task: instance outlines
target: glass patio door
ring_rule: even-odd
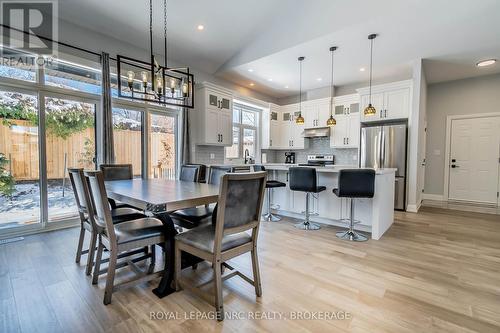
[[[69,179],[68,168],[96,169],[96,138],[95,121],[97,101],[91,101],[63,95],[49,95],[44,98],[45,139],[46,161],[48,222],[56,222],[77,217],[78,213],[74,196]]]
[[[25,92],[0,90],[0,232],[10,232],[6,229],[40,227],[41,217],[41,208],[39,136],[39,124],[38,99],[35,93]]]
[[[148,178],[156,178],[175,179],[176,175],[176,154],[177,150],[176,141],[176,128],[177,119],[175,115],[157,112],[150,112],[148,124],[149,128],[148,133]]]

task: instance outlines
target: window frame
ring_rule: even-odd
[[[225,161],[229,162],[233,162],[244,159],[244,130],[247,129],[251,130],[255,130],[255,156],[253,156],[254,160],[257,161],[260,150],[259,144],[260,140],[260,125],[262,109],[258,106],[254,105],[238,100],[233,100],[233,115],[235,110],[235,105],[239,105],[238,109],[239,115],[239,122],[234,122],[234,118],[233,116],[232,131],[232,136],[233,138],[235,128],[239,128],[238,156],[239,157],[227,157],[227,148],[231,147],[225,147],[224,151]],[[242,114],[244,111],[249,113],[249,111],[254,113],[256,117],[254,126],[248,125],[242,123]]]

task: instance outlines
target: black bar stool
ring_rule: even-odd
[[[287,187],[285,183],[274,180],[267,180],[266,183],[266,188],[268,192],[267,201],[268,206],[267,213],[263,215],[263,216],[264,221],[272,222],[276,222],[281,220],[282,219],[279,215],[272,214],[271,209],[271,196],[274,188],[285,187]],[[266,171],[265,167],[262,165],[254,165],[253,168],[255,172],[262,171]]]
[[[374,196],[375,178],[375,171],[372,169],[344,169],[339,172],[338,181],[338,188],[332,190],[334,194],[341,198],[351,198],[350,209],[350,221],[349,228],[347,231],[335,233],[337,237],[343,239],[353,241],[366,241],[368,238],[358,233],[353,230],[354,224],[354,206],[355,198],[371,198]]]
[[[316,230],[321,229],[319,225],[315,223],[310,223],[309,219],[310,215],[309,208],[309,201],[311,193],[318,193],[326,190],[326,186],[317,186],[317,174],[315,168],[307,167],[289,167],[289,186],[292,191],[297,191],[306,192],[306,205],[305,218],[304,222],[295,225],[297,228],[305,230]]]

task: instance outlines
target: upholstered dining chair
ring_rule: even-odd
[[[224,320],[222,289],[222,281],[237,275],[254,286],[256,295],[260,297],[262,293],[257,251],[257,241],[266,181],[267,172],[249,173],[225,174],[222,178],[219,197],[217,214],[213,216],[216,224],[206,224],[182,233],[175,236],[175,286],[177,291],[183,288],[191,290],[215,305],[218,320]],[[181,277],[181,252],[186,252],[212,263],[214,279],[196,287],[188,283],[184,283]],[[229,265],[226,261],[251,251],[253,274],[253,280]],[[214,283],[215,295],[209,294],[199,288],[209,283]],[[228,268],[232,272],[222,277],[221,266]]]
[[[100,169],[103,173],[104,179],[105,181],[126,180],[133,179],[133,168],[132,164],[101,164]],[[123,207],[136,208],[124,203],[117,203],[114,199],[108,198],[108,202],[109,202],[112,208],[118,208]]]
[[[117,265],[118,258],[121,253],[126,253],[134,249],[138,251],[142,248],[152,247],[165,241],[164,232],[165,228],[163,224],[159,219],[152,217],[144,217],[116,224],[113,223],[111,211],[107,202],[107,196],[104,181],[104,177],[102,171],[85,171],[84,174],[89,183],[90,193],[93,204],[94,221],[98,230],[98,245],[93,276],[92,284],[97,284],[104,249],[107,249],[109,253],[109,263],[106,278],[106,284],[104,296],[104,305],[111,303],[112,294],[117,288],[131,285],[134,283],[145,282],[150,280],[159,276],[162,272],[153,272],[155,261],[154,250],[150,256],[151,260],[148,270],[143,270],[134,263],[137,261],[130,259],[126,260],[126,264],[121,266],[129,266],[137,274],[136,278],[116,285],[114,284],[115,272]]]
[[[189,208],[176,211],[170,214],[176,218],[176,222],[185,228],[190,229],[197,226],[211,216],[212,216],[215,205],[208,205],[206,206],[202,206]],[[219,185],[221,177],[225,174],[232,171],[232,167],[220,166],[212,166],[209,168],[207,184]]]
[[[86,269],[86,274],[90,275],[92,269],[97,239],[97,227],[95,224],[92,205],[87,181],[84,177],[83,170],[82,168],[68,168],[69,176],[75,198],[80,220],[80,232],[75,262],[80,264],[81,256],[86,254],[88,255]],[[130,208],[124,208],[111,209],[112,222],[115,224],[129,220],[145,217],[140,211]],[[89,248],[83,251],[83,246],[86,232],[89,232],[91,237],[89,247]]]
[[[196,165],[182,165],[180,171],[179,180],[184,181],[195,182],[199,182],[200,166]]]

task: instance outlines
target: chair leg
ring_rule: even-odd
[[[174,251],[175,258],[174,261],[175,261],[174,278],[175,290],[180,292],[181,288],[181,287],[179,282],[181,277],[181,252],[178,246],[178,242],[175,242]]]
[[[273,193],[271,188],[268,188],[267,191],[268,192],[267,199],[267,204],[268,208],[267,209],[267,213],[263,215],[263,217],[264,221],[271,222],[277,222],[281,220],[281,217],[276,215],[272,214],[271,209],[271,197],[272,193]]]
[[[116,250],[111,250],[110,253],[109,260],[109,264],[106,279],[106,283],[103,303],[106,305],[110,304],[111,302],[112,295],[113,291],[114,281],[116,266],[117,258],[117,254]]]
[[[214,265],[213,264],[214,270],[214,276],[215,298],[215,305],[217,316],[217,320],[219,321],[223,321],[224,319],[223,299],[222,292],[222,281],[221,264],[219,260],[218,259]]]
[[[92,232],[91,237],[88,254],[86,271],[86,275],[90,275],[92,270],[92,267],[94,263],[94,259],[96,243],[97,239],[97,234],[96,232]]]
[[[85,230],[82,225],[80,230],[79,239],[76,256],[75,262],[78,263],[76,264],[80,263],[82,252],[83,245],[85,236]]]
[[[310,222],[310,214],[309,205],[310,197],[310,193],[306,192],[306,201],[305,220],[301,223],[299,223],[295,225],[296,228],[304,230],[316,230],[320,229],[320,228],[319,224]]]
[[[151,248],[151,258],[150,265],[148,271],[149,274],[153,273],[154,271],[155,266],[156,262],[156,249],[155,245],[152,245]]]
[[[92,283],[94,285],[98,283],[98,280],[101,262],[102,258],[103,246],[99,236],[99,243],[96,257],[95,261],[94,268]]]
[[[254,282],[255,291],[258,298],[262,296],[262,291],[260,275],[260,271],[259,267],[257,249],[255,245],[252,251],[251,250],[252,263]]]

